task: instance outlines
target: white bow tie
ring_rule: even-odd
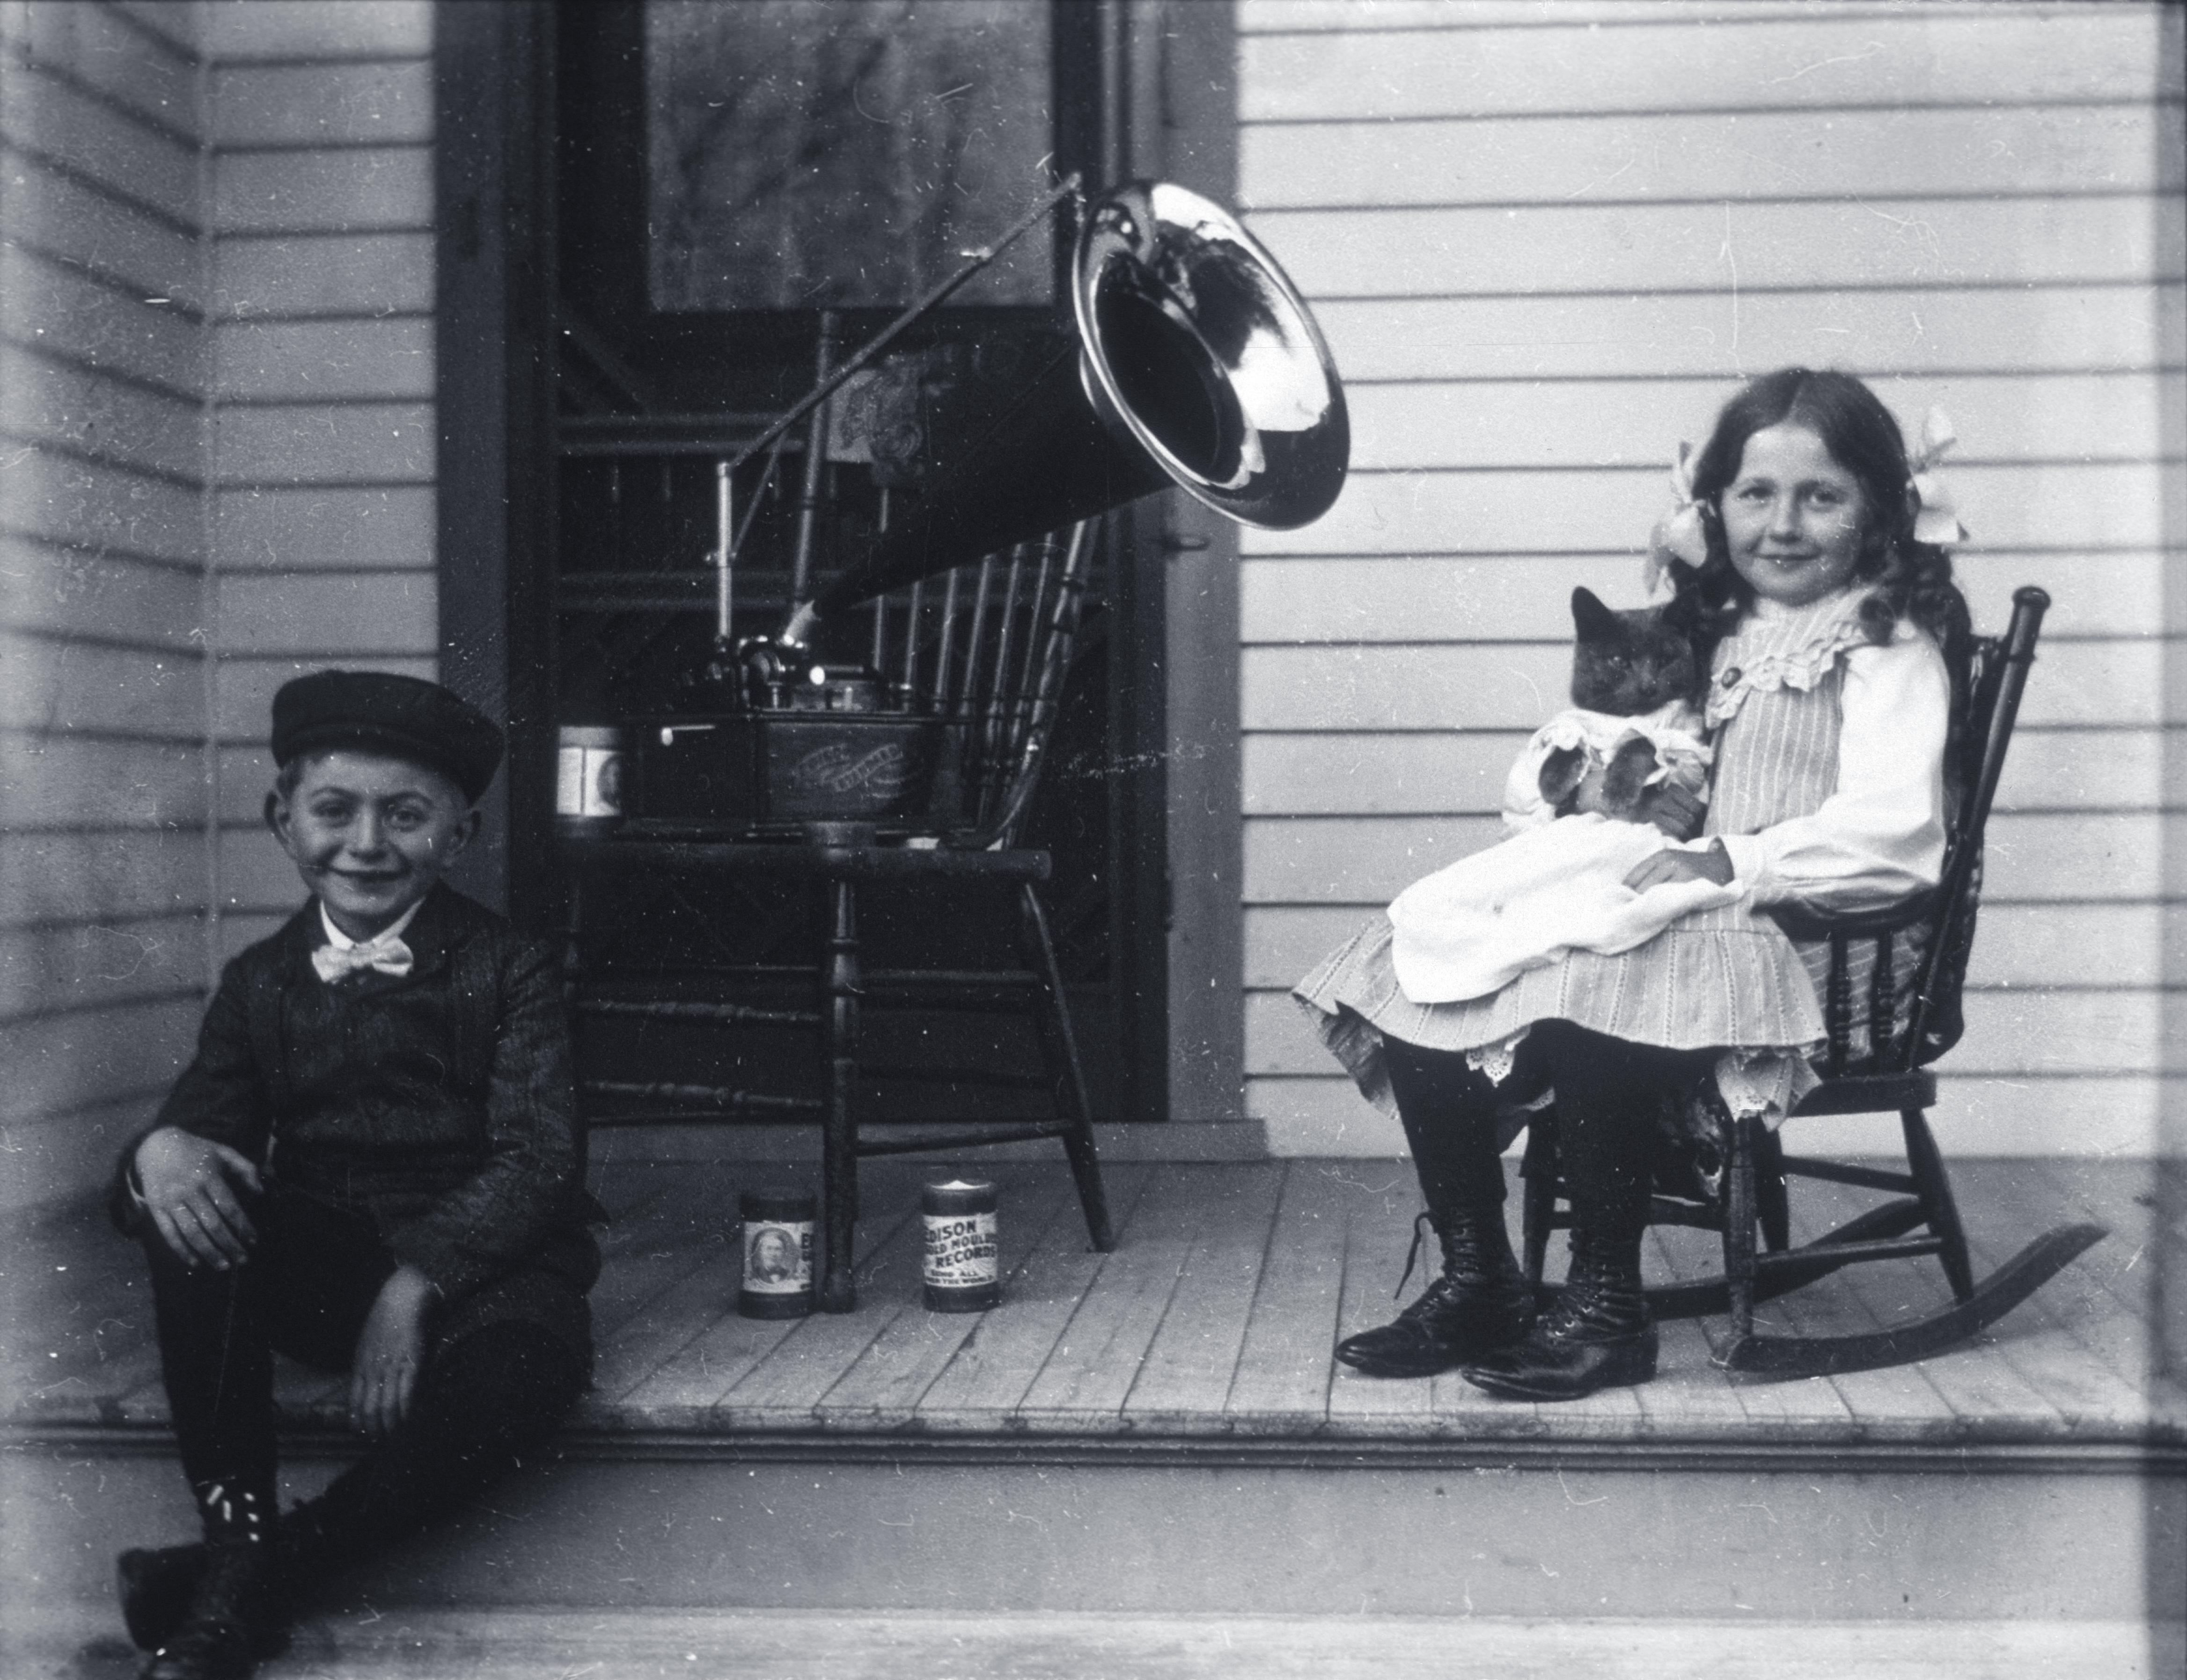
[[[385,936],[379,939],[357,943],[345,948],[329,943],[315,948],[312,954],[312,966],[322,981],[331,984],[367,969],[399,977],[410,973],[415,958],[409,947],[400,937]]]

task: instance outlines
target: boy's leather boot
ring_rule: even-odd
[[[1659,1340],[1640,1278],[1639,1233],[1627,1237],[1587,1236],[1583,1224],[1574,1228],[1571,1273],[1557,1303],[1538,1319],[1526,1337],[1469,1363],[1461,1373],[1473,1385],[1503,1397],[1538,1401],[1578,1399],[1608,1386],[1637,1385],[1656,1375]]]
[[[271,1489],[239,1489],[214,1485],[199,1490],[199,1502],[207,1536],[189,1601],[172,1632],[161,1640],[140,1672],[142,1680],[245,1680],[261,1660],[286,1648],[289,1617],[274,1539],[274,1501]]]
[[[1512,1252],[1499,1202],[1429,1210],[1420,1220],[1434,1227],[1444,1261],[1442,1273],[1392,1323],[1346,1338],[1335,1350],[1337,1359],[1369,1376],[1425,1377],[1461,1366],[1523,1336],[1535,1320],[1534,1296]],[[1421,1239],[1416,1224],[1414,1253]]]
[[[139,1649],[151,1652],[165,1643],[182,1625],[204,1570],[207,1549],[202,1542],[156,1548],[133,1548],[121,1552],[117,1559],[117,1592],[130,1638]]]

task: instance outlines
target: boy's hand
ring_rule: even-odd
[[[1730,884],[1734,875],[1730,857],[1719,842],[1712,842],[1706,851],[1697,851],[1667,849],[1654,853],[1628,874],[1623,885],[1637,892],[1644,892],[1655,885],[1693,879],[1705,879],[1723,886]]]
[[[369,1313],[357,1344],[349,1396],[350,1416],[353,1427],[375,1436],[385,1436],[407,1415],[423,1358],[426,1314],[436,1291],[422,1271],[406,1264],[398,1267],[385,1283]]]
[[[258,1166],[235,1149],[171,1126],[151,1132],[139,1144],[134,1159],[138,1179],[149,1215],[169,1250],[194,1267],[203,1262],[222,1271],[243,1262],[256,1237],[256,1229],[235,1189],[239,1183],[255,1194],[263,1191]]]

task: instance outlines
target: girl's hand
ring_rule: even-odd
[[[1697,794],[1675,780],[1667,779],[1657,786],[1644,811],[1645,818],[1673,841],[1691,839],[1699,834],[1706,817],[1706,806]]]
[[[257,1165],[232,1148],[171,1126],[149,1132],[137,1148],[134,1166],[146,1210],[166,1248],[194,1269],[201,1263],[222,1271],[243,1263],[256,1238],[255,1227],[236,1192],[239,1185],[256,1194],[263,1188]]]
[[[374,1304],[357,1343],[348,1402],[351,1425],[365,1433],[383,1438],[407,1416],[423,1359],[426,1314],[436,1291],[425,1275],[413,1266],[402,1265],[387,1278]]]
[[[1705,879],[1720,885],[1729,885],[1734,876],[1730,857],[1720,841],[1712,841],[1707,849],[1699,852],[1667,848],[1650,856],[1626,876],[1624,885],[1636,892],[1644,892],[1652,886],[1693,879]]]

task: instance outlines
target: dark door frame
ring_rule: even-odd
[[[488,795],[481,842],[459,867],[460,884],[527,926],[543,927],[554,910],[548,873],[535,867],[551,841],[554,731],[552,678],[539,654],[554,644],[546,591],[514,586],[520,557],[542,550],[555,492],[552,440],[554,215],[552,0],[509,0],[483,5],[441,3],[436,12],[439,602],[443,679],[509,726],[509,773]],[[1237,544],[1234,528],[1174,493],[1142,503],[1116,520],[1121,621],[1130,627],[1112,684],[1112,813],[1121,1041],[1115,1118],[1229,1121],[1242,1114],[1241,829],[1239,783]],[[1084,123],[1112,175],[1172,178],[1228,204],[1236,198],[1236,137],[1231,8],[1196,0],[1059,0],[1059,31],[1084,32],[1101,57],[1105,100],[1065,102],[1064,121]]]

